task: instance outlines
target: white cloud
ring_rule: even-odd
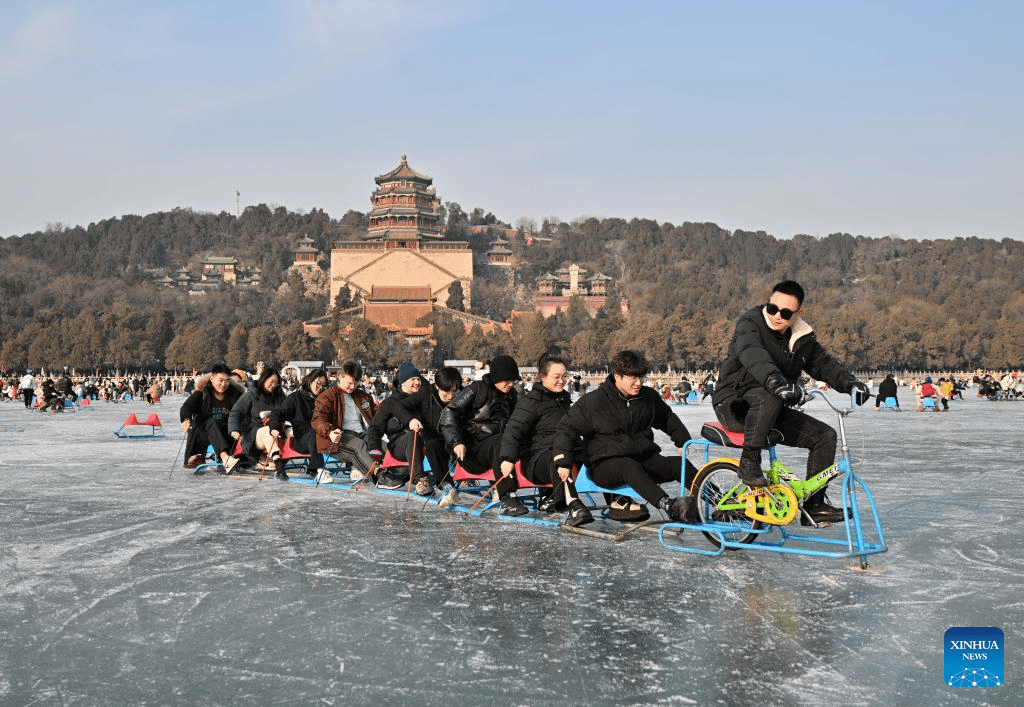
[[[386,47],[394,51],[397,41],[415,42],[417,34],[459,23],[476,13],[476,3],[469,0],[290,0],[287,5],[292,13],[296,40],[301,44],[310,44],[321,60],[343,62]]]
[[[9,41],[0,50],[0,75],[12,76],[25,73],[59,60],[72,49],[75,34],[73,13],[68,8],[52,7],[38,11],[23,23],[12,33]]]

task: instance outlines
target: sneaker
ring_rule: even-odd
[[[434,492],[434,486],[431,480],[428,476],[422,476],[417,482],[415,488],[417,495],[425,497],[433,496]]]
[[[547,496],[539,503],[537,508],[539,512],[549,514],[558,512],[556,500],[552,496]]]
[[[321,468],[318,475],[317,480],[317,484],[328,484],[333,483],[334,479],[330,472],[325,468]]]
[[[569,505],[569,511],[564,523],[567,527],[576,527],[587,524],[595,520],[589,510],[578,498]]]
[[[356,469],[352,469],[349,477],[352,482],[356,482],[361,480],[365,476],[362,472]]]
[[[240,463],[240,458],[236,456],[229,456],[224,463],[225,472],[229,473]]]
[[[183,464],[184,468],[195,468],[204,463],[205,461],[205,454],[194,454],[188,458],[188,460]]]
[[[460,504],[461,500],[455,488],[452,484],[445,484],[442,490],[443,494],[438,505],[443,508]]]
[[[528,509],[515,494],[510,494],[501,498],[500,515],[507,516],[521,516],[528,514]]]
[[[403,488],[407,482],[398,476],[388,471],[387,471],[380,475],[377,485],[378,488],[386,490],[395,490]]]
[[[275,472],[274,478],[285,481],[289,480],[289,476],[283,468],[279,468]]]

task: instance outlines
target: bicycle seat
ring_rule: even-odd
[[[704,422],[701,431],[702,437],[716,444],[734,448],[742,448],[744,443],[744,433],[729,431],[716,421]],[[765,446],[770,447],[783,442],[785,437],[779,430],[771,429],[768,435]]]

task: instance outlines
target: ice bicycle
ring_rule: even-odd
[[[855,473],[846,435],[845,418],[858,407],[853,392],[849,408],[838,408],[821,390],[807,392],[804,402],[820,397],[837,413],[839,422],[840,459],[834,465],[803,481],[778,459],[775,444],[768,448],[770,465],[765,474],[770,484],[766,488],[752,489],[746,486],[738,476],[739,460],[727,457],[711,459],[711,449],[721,446],[742,448],[743,434],[726,432],[718,423],[705,423],[702,432],[703,439],[690,440],[684,446],[683,455],[692,450],[701,452],[705,462],[694,479],[688,492],[696,496],[700,523],[664,523],[659,532],[659,541],[672,550],[718,556],[726,551],[744,549],[832,558],[859,557],[862,570],[868,566],[867,556],[888,551],[873,497],[864,481]],[[846,509],[845,538],[803,534],[787,529],[805,513],[798,503],[825,486],[834,477],[841,477],[841,507]],[[711,550],[689,547],[667,539],[666,534],[684,529],[700,530],[716,549]],[[862,498],[871,513],[867,524],[861,509]]]

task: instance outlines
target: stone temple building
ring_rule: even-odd
[[[461,283],[465,307],[469,309],[473,267],[472,253],[467,242],[446,240],[442,231],[441,203],[432,186],[432,178],[411,169],[404,154],[396,168],[375,178],[377,187],[371,196],[372,209],[368,217],[368,229],[361,241],[343,241],[335,243],[330,258],[330,302],[334,301],[339,291],[347,285],[352,293],[367,298],[373,293],[374,286],[396,286],[418,288],[416,292],[427,292],[435,302],[446,303],[450,288],[457,282]]]

